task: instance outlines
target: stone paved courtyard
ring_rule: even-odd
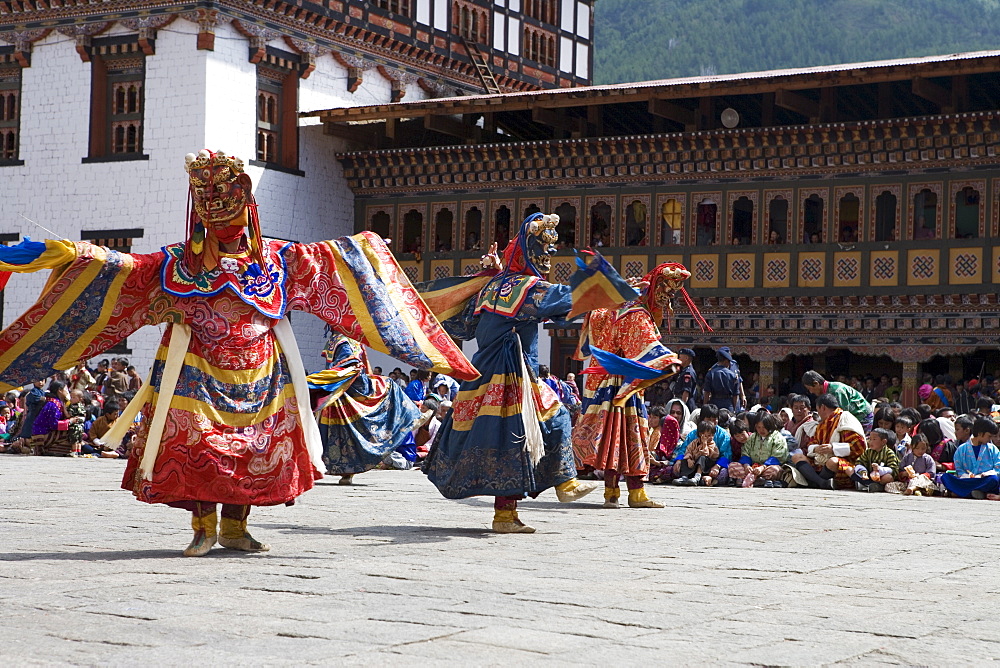
[[[372,472],[341,488],[326,478],[293,507],[256,510],[250,520],[256,536],[274,547],[267,555],[245,556],[217,548],[202,560],[179,556],[190,537],[185,512],[143,505],[118,488],[120,461],[0,457],[0,611],[0,655],[4,665],[421,665],[611,665],[642,661],[650,665],[980,664],[1000,658],[997,503],[799,490],[652,488],[651,496],[668,504],[664,510],[602,510],[597,494],[573,505],[558,504],[552,491],[523,504],[522,516],[540,530],[535,535],[501,536],[487,532],[492,506],[485,498],[459,502],[443,500],[419,472]]]

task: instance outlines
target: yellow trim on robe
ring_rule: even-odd
[[[0,261],[0,271],[19,273],[32,273],[46,268],[55,269],[70,263],[78,258],[78,251],[76,245],[68,240],[59,240],[45,239],[46,250],[39,257],[27,264],[10,264]]]
[[[235,413],[220,411],[210,404],[192,398],[174,395],[170,405],[170,409],[183,410],[204,417],[215,424],[227,427],[247,427],[256,425],[271,417],[284,407],[288,399],[296,399],[293,385],[289,383],[282,390],[275,399],[256,413]],[[153,394],[153,404],[159,400],[159,392]]]
[[[0,359],[0,370],[5,369],[31,346],[35,344],[40,337],[48,333],[55,322],[61,318],[72,304],[105,267],[105,262],[95,257],[95,261],[91,262],[76,280],[70,283],[66,290],[40,320],[30,328],[29,333],[14,344]]]
[[[95,322],[67,351],[54,366],[58,368],[72,368],[78,363],[85,350],[90,344],[105,328],[110,319],[117,304],[122,285],[130,276],[134,268],[134,258],[127,254],[122,254],[122,269],[114,279],[105,298],[100,314]]]
[[[447,360],[428,339],[422,329],[419,322],[414,318],[408,309],[402,308],[399,313],[423,354],[432,362],[435,369],[440,370],[452,370],[451,364]],[[384,261],[365,238],[361,248],[372,266],[376,268],[380,267]],[[391,296],[391,301],[398,306],[407,303],[400,291],[398,282],[393,281],[385,282],[386,290]],[[422,303],[428,314],[428,318],[440,327],[439,322],[414,288],[414,296]],[[389,260],[395,268],[397,276],[404,280],[408,280],[395,258],[390,253]],[[356,310],[356,314],[366,312]]]
[[[234,370],[222,369],[211,364],[202,357],[190,351],[185,354],[184,365],[193,367],[222,382],[230,384],[248,384],[257,382],[270,376],[273,372],[275,357],[279,352],[275,348],[272,355],[267,359],[267,365],[263,367],[243,370]],[[167,357],[167,347],[160,346],[154,359],[165,362]]]

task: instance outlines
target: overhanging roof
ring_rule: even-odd
[[[351,123],[445,115],[454,115],[535,109],[573,107],[676,98],[750,94],[865,84],[993,72],[1000,72],[1000,50],[923,57],[721,75],[678,78],[631,83],[497,94],[454,97],[366,106],[337,108],[304,112],[302,116],[317,117],[326,123]]]

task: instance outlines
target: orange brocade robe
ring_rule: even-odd
[[[844,428],[841,424],[842,409],[836,409],[827,419],[820,422],[811,441],[817,444],[840,443],[846,443],[850,445],[850,453],[845,456],[839,457],[839,467],[836,473],[835,480],[837,486],[843,489],[853,489],[853,484],[851,476],[858,459],[865,450],[867,446],[863,433],[850,429]],[[817,466],[817,471],[823,467]]]
[[[648,474],[647,444],[649,437],[648,416],[644,403],[644,389],[656,382],[676,373],[680,367],[679,359],[661,343],[659,331],[648,310],[633,301],[618,309],[599,309],[591,312],[584,326],[584,336],[589,336],[589,345],[664,372],[662,377],[626,382],[624,376],[590,372],[585,381],[582,413],[573,430],[573,448],[577,468],[612,469],[625,476],[639,476]]]

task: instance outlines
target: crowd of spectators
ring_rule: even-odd
[[[0,452],[12,454],[83,457],[121,458],[126,456],[131,432],[114,449],[101,440],[114,425],[124,407],[141,388],[142,382],[135,369],[126,358],[101,359],[93,369],[82,363],[70,370],[6,393],[0,404]]]
[[[940,495],[999,500],[1000,444],[1000,381],[987,377],[954,383],[948,375],[927,376],[917,391],[920,404],[905,407],[898,401],[903,392],[899,377],[840,378],[832,382],[811,370],[786,394],[772,385],[760,397],[753,390],[746,392],[748,408],[698,401],[705,394],[699,391],[687,400],[655,396],[649,407],[650,441],[650,482],[692,486],[790,487],[794,486],[898,493],[908,495]],[[669,395],[679,392],[682,383],[676,381],[660,390]]]

